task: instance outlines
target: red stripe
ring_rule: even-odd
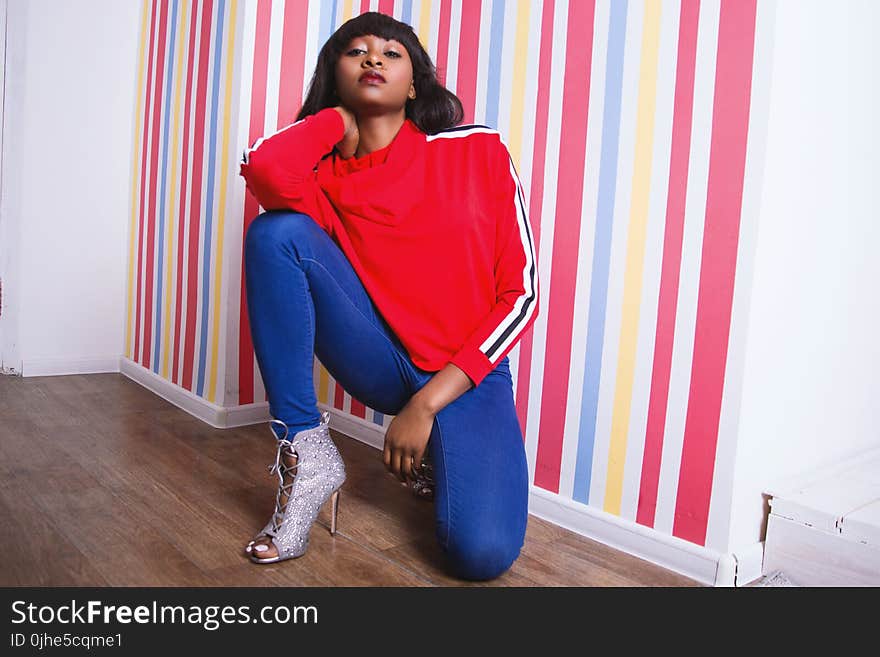
[[[565,118],[561,128],[555,228],[555,238],[552,247],[553,267],[549,302],[547,338],[546,343],[553,346],[545,355],[541,413],[535,476],[535,484],[549,491],[558,492],[570,364],[570,356],[579,244],[576,238],[580,233],[584,174],[595,3],[591,2],[572,2],[569,6],[562,114]]]
[[[307,34],[308,12],[308,4],[304,2],[286,2],[285,7],[282,46],[278,114],[277,126],[279,129],[293,122],[302,104],[302,93],[304,78],[305,47]]]
[[[700,545],[705,543],[727,354],[739,232],[746,151],[755,32],[756,0],[722,0],[719,28],[712,135],[692,372],[673,529],[673,535]]]
[[[186,330],[184,346],[184,367],[181,385],[192,392],[193,381],[195,329],[198,298],[198,256],[200,236],[202,174],[204,169],[205,114],[207,99],[207,83],[213,15],[213,0],[206,0],[203,9],[200,33],[199,64],[196,97],[196,113],[193,151],[194,155],[190,207],[190,220],[188,252]]]
[[[446,71],[448,63],[449,37],[451,17],[451,4],[450,0],[442,0],[440,7],[437,56],[435,64],[437,71],[437,76],[440,84],[444,86],[447,78]]]
[[[340,384],[337,381],[335,384],[335,392],[334,407],[340,410],[344,409],[344,390]]]
[[[168,3],[162,3],[161,8],[159,30],[159,44],[157,48],[157,65],[152,122],[151,169],[148,201],[151,205],[147,211],[147,236],[144,305],[144,340],[141,364],[148,369],[151,365],[152,319],[154,251],[156,210],[159,199],[157,199],[158,156],[160,132],[161,102],[164,92],[164,67],[162,63],[165,53]],[[172,57],[172,53],[167,53],[168,57]]]
[[[361,13],[362,14],[367,12],[370,11],[369,6],[371,1],[367,0],[361,0],[360,14]]]
[[[680,27],[678,48],[667,206],[652,376],[636,522],[653,528],[654,523],[668,398],[678,294],[691,136],[697,33],[700,5],[699,0],[683,0],[680,12]]]
[[[179,386],[179,359],[181,344],[181,324],[183,295],[182,291],[184,267],[183,263],[185,236],[185,223],[186,191],[189,175],[189,161],[190,151],[188,147],[190,129],[193,69],[194,65],[198,13],[195,7],[191,7],[191,13],[187,71],[184,121],[182,173],[178,214],[177,275],[176,293],[174,355],[173,360],[172,381]]]
[[[393,16],[393,12],[394,4],[393,0],[379,0],[378,7],[378,12],[386,15]]]
[[[531,189],[529,196],[529,219],[533,234],[536,259],[540,251],[540,232],[544,186],[544,173],[548,124],[550,77],[551,77],[554,0],[548,0],[544,3],[541,24],[541,56],[539,60],[538,83],[532,165]],[[533,343],[533,326],[522,335],[518,367],[516,399],[517,413],[523,435],[525,436],[527,426]]]
[[[141,275],[143,268],[143,247],[146,199],[147,153],[150,119],[150,104],[154,90],[152,85],[153,65],[153,59],[155,55],[154,43],[156,24],[156,6],[157,0],[152,2],[148,66],[145,90],[144,117],[141,151],[141,165],[138,234],[138,247],[136,277],[137,275],[137,286],[135,310],[135,338],[134,351],[130,356],[132,360],[136,362],[140,361],[140,338],[142,330],[141,318],[141,296],[142,292],[141,281]]]
[[[365,405],[353,397],[351,398],[350,413],[351,415],[365,419]]]
[[[249,132],[248,145],[252,145],[261,135],[265,134],[265,111],[267,92],[268,51],[271,22],[271,0],[260,0],[257,6],[257,17],[255,33],[255,48],[253,66]],[[254,403],[254,354],[247,307],[246,287],[243,283],[240,292],[239,385],[239,404]],[[259,204],[252,194],[248,193],[245,198],[243,228],[243,238],[259,211]],[[242,258],[241,282],[245,283],[244,256]]]
[[[457,80],[455,92],[463,104],[464,112],[464,125],[474,122],[480,28],[481,10],[481,0],[464,0],[462,5],[459,50]]]

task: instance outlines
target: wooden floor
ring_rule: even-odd
[[[242,553],[242,546],[263,526],[273,510],[276,478],[266,470],[275,455],[268,424],[221,430],[212,428],[118,373],[30,378],[0,376],[0,569],[0,586],[469,586],[446,573],[442,554],[435,542],[431,503],[414,498],[384,470],[379,451],[333,431],[349,473],[340,500],[338,533],[333,538],[326,529],[329,505],[325,505],[311,534],[309,550],[303,557],[271,565],[252,565]],[[487,586],[698,586],[694,581],[530,516],[525,546],[511,570]]]

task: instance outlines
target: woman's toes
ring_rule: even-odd
[[[274,546],[269,541],[261,542],[257,542],[257,540],[253,540],[246,546],[245,550],[247,554],[255,554],[261,558],[271,558],[276,556],[273,550]]]

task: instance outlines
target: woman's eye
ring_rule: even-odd
[[[346,54],[351,56],[355,56],[366,52],[365,50],[358,48],[354,48],[349,50]],[[392,58],[399,58],[403,56],[395,51],[387,51],[383,54]]]

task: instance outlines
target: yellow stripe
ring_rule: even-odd
[[[132,325],[134,321],[132,308],[134,296],[135,278],[134,272],[135,254],[135,240],[137,231],[140,170],[139,163],[142,152],[141,147],[143,116],[146,100],[146,91],[144,87],[145,67],[145,51],[149,0],[144,0],[141,17],[141,25],[138,60],[138,74],[136,90],[137,98],[137,104],[134,131],[134,144],[132,157],[131,212],[129,231],[129,246],[127,282],[125,354],[134,361],[135,356],[132,352]]]
[[[645,7],[644,25],[640,70],[631,208],[628,235],[619,351],[604,506],[605,511],[620,516],[624,468],[631,407],[640,307],[649,198],[655,112],[661,5],[659,0],[647,0]]]
[[[162,353],[162,377],[169,380],[169,355],[172,351],[171,332],[173,321],[171,310],[171,302],[174,295],[173,283],[177,273],[174,264],[174,245],[176,234],[176,223],[173,218],[179,195],[180,133],[181,95],[182,79],[184,75],[183,62],[184,45],[187,39],[189,22],[186,18],[189,12],[189,0],[183,0],[179,17],[178,30],[179,38],[175,60],[175,88],[173,106],[173,128],[171,180],[171,187],[168,199],[166,233],[165,273],[163,287],[164,295],[164,333],[161,347]]]
[[[524,103],[529,31],[530,0],[519,0],[516,25],[515,53],[510,126],[508,141],[511,155],[517,168],[520,169],[522,142]]]
[[[330,399],[330,395],[328,391],[330,378],[328,372],[324,366],[320,363],[319,376],[319,386],[318,397],[324,396],[321,400],[326,404],[332,406],[332,400]]]
[[[345,0],[343,8],[343,22],[345,22],[352,18],[353,11],[352,4],[352,0]]]
[[[431,22],[431,0],[422,0],[421,4],[419,25],[418,32],[419,39],[426,52],[429,52],[429,46]]]
[[[220,197],[218,206],[217,241],[216,251],[214,255],[215,268],[213,296],[214,296],[213,334],[211,364],[207,398],[213,403],[216,399],[216,392],[218,361],[220,313],[220,298],[222,286],[222,268],[224,256],[224,229],[229,168],[231,99],[235,45],[235,28],[237,21],[237,0],[232,0],[229,9],[229,27],[227,51],[224,105],[223,140],[221,153],[223,154],[220,172]]]

